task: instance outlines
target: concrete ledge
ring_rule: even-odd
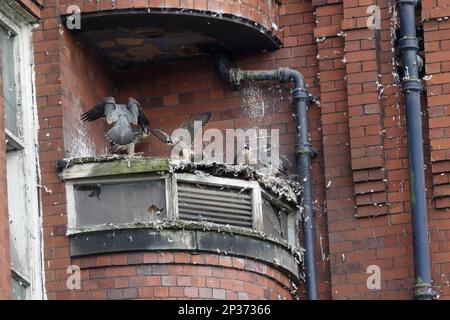
[[[169,171],[169,162],[168,158],[148,157],[131,157],[118,156],[114,157],[82,158],[77,159],[63,160],[59,163],[63,170],[61,176],[63,180],[98,177],[111,176],[127,174],[148,173],[165,172]]]

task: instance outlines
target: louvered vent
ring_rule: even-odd
[[[179,180],[177,185],[178,191],[178,213],[180,219],[196,221],[208,221],[221,224],[227,224],[236,226],[253,228],[252,194],[250,189],[243,190],[224,186],[214,186],[205,184],[181,182]]]

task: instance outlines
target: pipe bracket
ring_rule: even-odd
[[[315,148],[310,144],[297,144],[295,150],[296,155],[301,155],[306,154],[313,158],[317,157],[318,153],[317,149]]]
[[[429,283],[419,283],[421,284],[416,284],[414,287],[414,293],[415,299],[420,300],[432,300],[436,298],[437,294],[433,289],[431,284]]]

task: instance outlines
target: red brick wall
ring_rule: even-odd
[[[433,181],[433,194],[435,198],[434,204],[437,209],[450,209],[450,133],[449,129],[450,117],[450,112],[448,107],[448,103],[450,83],[450,36],[447,34],[450,27],[449,21],[437,21],[437,19],[444,17],[444,10],[440,11],[433,10],[432,1],[423,7],[423,16],[429,16],[433,19],[424,23],[425,35],[427,40],[425,50],[426,67],[429,78],[427,81],[428,92],[427,90],[429,119],[429,136],[431,147],[431,154]]]
[[[4,136],[5,125],[4,116],[3,96],[2,57],[1,47],[0,49],[0,133],[3,135],[0,139],[0,212],[0,300],[11,298],[11,276],[9,234],[9,217],[7,203],[7,199],[6,164],[6,146]]]
[[[431,241],[430,247],[433,277],[439,291],[445,299],[450,299],[450,288],[447,281],[450,276],[450,217],[448,216],[450,209],[450,108],[448,100],[450,93],[450,22],[442,18],[448,16],[448,9],[450,1],[446,0],[422,2],[422,18],[424,19],[425,57],[428,78],[426,82],[427,88],[426,98],[428,106],[428,133],[430,154],[428,163],[430,167],[428,178],[428,194],[434,201],[430,201],[429,222]]]
[[[81,289],[74,291],[72,295],[67,291],[63,280],[66,276],[65,272],[60,272],[48,279],[49,299],[68,299],[72,298],[81,299],[293,299],[291,293],[294,288],[286,275],[266,265],[250,260],[240,258],[210,254],[191,254],[180,252],[167,252],[163,253],[138,253],[106,255],[95,257],[78,258],[71,261],[81,267]]]
[[[43,23],[34,33],[36,62],[37,90],[41,129],[40,138],[40,159],[42,170],[42,183],[53,190],[52,194],[43,193],[45,260],[47,283],[46,287],[49,298],[79,298],[79,293],[65,290],[66,267],[74,262],[69,259],[68,242],[65,233],[67,223],[64,187],[56,173],[56,161],[66,156],[90,153],[99,154],[104,150],[104,126],[97,124],[79,125],[79,115],[103,96],[112,94],[124,101],[131,95],[142,102],[153,127],[171,129],[190,116],[204,110],[213,110],[213,126],[223,128],[258,126],[263,127],[279,128],[282,139],[281,151],[292,161],[295,171],[295,122],[293,118],[289,90],[277,84],[245,84],[243,92],[235,92],[215,74],[211,60],[198,60],[177,64],[159,65],[139,71],[135,70],[128,75],[117,74],[112,78],[103,61],[83,43],[78,43],[68,31],[58,25],[55,3],[49,1],[42,13]],[[276,52],[257,56],[243,57],[236,63],[243,68],[258,68],[271,69],[281,67],[292,67],[302,71],[311,87],[315,93],[316,55],[312,32],[314,22],[311,4],[294,2],[281,7],[280,12],[286,13],[280,18],[280,24],[284,29],[284,34],[289,37],[286,47]],[[320,254],[327,251],[327,237],[326,224],[319,222],[317,250],[321,282],[320,286],[323,297],[329,297],[328,266],[326,256]],[[310,113],[312,133],[311,138],[317,148],[321,149],[320,110],[313,106]],[[266,100],[267,111],[264,119],[251,117],[239,107]],[[170,151],[152,137],[140,150],[153,155]],[[313,164],[316,194],[322,194],[321,161],[320,156]],[[325,221],[326,216],[322,206],[323,200],[318,196],[318,221]],[[88,131],[91,142],[86,145],[86,135],[82,135],[84,129]],[[254,294],[251,290],[244,289],[243,293]],[[288,6],[293,13],[286,14]],[[225,295],[234,296],[231,291]],[[254,100],[248,101],[250,95]]]
[[[392,1],[321,1],[316,1],[317,27],[315,31],[316,37],[324,37],[318,42],[324,153],[326,183],[330,185],[326,192],[330,246],[331,294],[334,299],[409,299],[413,297],[414,274],[412,253],[413,249],[409,202],[409,183],[405,113],[398,80],[395,76],[397,69],[392,65],[395,23],[392,19]],[[448,236],[446,232],[448,223],[443,211],[433,210],[431,186],[430,157],[428,153],[428,120],[424,112],[425,157],[428,190],[432,269],[432,275],[442,298],[449,298],[448,290],[444,284],[448,276]],[[429,114],[430,119],[435,116],[444,121],[446,106],[441,97],[445,84],[440,83],[436,90],[428,85],[428,104],[431,100],[437,107],[435,115]],[[425,44],[432,40],[429,51],[439,51],[440,46],[445,47],[445,40],[439,43],[435,39],[445,39],[444,30],[438,36],[436,22],[425,22]],[[366,29],[367,8],[371,3],[381,7],[381,31]],[[381,266],[381,290],[368,290],[366,268],[371,265]],[[449,124],[441,122],[438,132],[429,131],[431,140],[433,133],[440,142]],[[448,55],[442,54],[437,67],[444,65]],[[441,81],[446,78],[440,69],[434,69]],[[447,22],[443,21],[440,29],[446,29]],[[427,66],[430,62],[426,54]],[[443,159],[448,160],[448,154]]]
[[[411,251],[411,233],[407,208],[409,196],[407,189],[407,161],[404,147],[405,139],[404,122],[396,88],[396,83],[392,78],[391,23],[387,1],[354,1],[350,2],[332,1],[322,1],[316,9],[317,25],[315,33],[318,38],[322,114],[326,182],[329,187],[326,192],[330,246],[331,294],[334,299],[363,298],[367,299],[410,298],[413,275]],[[382,25],[380,31],[368,30],[365,24],[367,7],[370,3],[380,5],[382,12]],[[371,265],[381,266],[381,290],[371,291],[366,287],[366,268]]]
[[[65,158],[65,151],[63,121],[62,90],[62,69],[61,36],[56,11],[55,1],[47,1],[46,6],[42,11],[43,20],[33,33],[33,40],[36,80],[36,89],[39,123],[39,160],[41,172],[41,184],[52,190],[52,193],[41,192],[41,199],[43,218],[44,263],[46,282],[53,277],[56,272],[64,272],[70,264],[68,247],[69,243],[65,234],[67,222],[66,209],[66,198],[64,185],[59,178],[56,165],[58,160]],[[45,283],[46,291],[50,293],[47,283]]]
[[[312,162],[317,231],[317,254],[320,297],[324,298],[345,299],[409,299],[413,297],[414,277],[405,112],[393,59],[393,39],[392,0],[364,1],[317,0],[313,1],[284,0],[280,7],[278,24],[282,32],[285,46],[278,51],[238,58],[234,63],[242,68],[256,69],[295,68],[304,73],[312,94],[319,96],[320,106],[310,105],[309,118],[312,145],[319,150],[319,156]],[[196,268],[186,263],[182,266],[157,262],[170,273],[158,275],[153,270],[147,275],[155,281],[142,278],[134,256],[91,258],[80,261],[87,287],[78,293],[65,290],[65,268],[72,263],[68,257],[68,241],[64,234],[67,221],[64,188],[56,173],[55,162],[67,155],[92,151],[100,154],[104,150],[103,127],[94,125],[78,126],[79,110],[85,110],[103,95],[113,94],[123,101],[131,95],[141,101],[152,125],[169,131],[191,116],[207,110],[214,112],[210,127],[221,128],[244,127],[279,128],[281,136],[281,152],[295,165],[295,122],[292,117],[291,96],[285,86],[271,83],[244,84],[242,91],[233,91],[215,74],[211,59],[205,59],[151,66],[124,74],[111,75],[101,59],[84,44],[79,44],[67,31],[57,26],[55,1],[47,1],[41,26],[35,33],[36,76],[40,124],[40,157],[42,172],[42,184],[53,190],[53,194],[43,194],[46,275],[49,298],[75,298],[142,297],[140,293],[153,297],[163,294],[201,294],[198,288],[169,289],[175,278],[164,278],[168,286],[162,285],[163,277],[185,276]],[[427,96],[424,102],[424,137],[432,269],[433,279],[442,298],[450,298],[447,282],[450,275],[450,222],[446,197],[435,198],[436,190],[447,190],[448,180],[448,104],[444,98],[449,94],[448,75],[448,20],[436,21],[445,11],[436,10],[444,1],[423,2],[426,73],[434,75],[427,83]],[[381,7],[382,21],[381,30],[376,31],[365,29],[366,9],[372,3]],[[366,286],[366,268],[371,265],[381,266],[381,290],[370,291]],[[169,150],[152,136],[138,149],[149,155],[169,154]],[[265,100],[265,117],[251,117],[250,107]],[[85,0],[84,10],[111,9],[111,1],[100,1],[90,8]],[[153,1],[117,1],[117,6],[144,7]],[[80,132],[88,129],[91,140],[80,145]],[[224,267],[214,264],[210,267],[213,274]],[[115,267],[114,258],[122,261]],[[59,1],[64,5],[73,1]]]
[[[42,200],[44,232],[44,255],[46,274],[49,280],[56,272],[65,272],[66,268],[70,265],[68,240],[65,234],[67,222],[65,188],[58,175],[56,162],[66,157],[99,154],[105,154],[104,124],[83,124],[79,119],[81,113],[91,107],[103,97],[111,95],[113,88],[109,81],[104,62],[90,49],[76,41],[58,22],[55,3],[48,2],[42,13],[44,18],[39,28],[34,31],[34,43],[38,113],[40,126],[39,139],[39,156],[41,171],[41,184],[52,190],[52,194],[46,193],[41,194]],[[53,290],[47,287],[49,295]],[[88,130],[90,135],[85,135]]]
[[[106,123],[87,124],[79,121],[80,115],[92,107],[104,97],[112,95],[113,89],[108,72],[104,62],[90,49],[84,44],[78,42],[63,29],[58,29],[57,20],[51,20],[45,20],[43,30],[35,31],[34,35],[36,46],[35,56],[38,86],[43,90],[42,96],[38,95],[38,106],[48,108],[41,113],[43,115],[40,120],[40,144],[42,152],[55,145],[58,150],[62,150],[63,141],[65,141],[65,157],[74,157],[92,154],[106,154],[107,144],[104,137]],[[59,30],[63,30],[61,38],[58,39]],[[60,47],[65,48],[59,52]]]
[[[340,19],[342,19],[342,5],[336,4],[328,6],[315,8],[317,26],[314,32],[315,36],[320,39],[325,36],[327,40],[317,43],[320,75],[318,80],[320,85],[321,120],[324,166],[324,179],[328,187],[325,192],[326,203],[324,205],[327,211],[327,220],[329,244],[329,255],[331,272],[330,295],[334,298],[341,289],[337,280],[346,274],[348,270],[338,270],[335,265],[336,257],[335,252],[339,250],[349,250],[341,243],[343,239],[340,233],[342,226],[350,224],[344,219],[354,215],[353,185],[351,177],[351,161],[349,151],[349,131],[347,119],[348,110],[346,94],[345,74],[345,66],[342,61],[344,46],[344,39],[337,36],[340,30]]]
[[[81,43],[73,38],[67,30],[63,28],[64,32],[61,38],[61,44],[64,49],[60,52],[61,66],[61,81],[62,93],[61,104],[63,108],[63,122],[66,157],[76,157],[102,154],[106,154],[108,145],[104,136],[107,129],[106,122],[84,123],[79,121],[80,115],[95,105],[104,97],[113,95],[114,87],[112,80],[112,74],[109,70],[104,60],[99,58],[85,43]]]

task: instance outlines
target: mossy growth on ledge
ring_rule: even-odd
[[[169,158],[157,157],[150,157],[130,156],[114,155],[112,156],[104,156],[64,159],[58,162],[58,166],[62,173],[61,177],[65,180],[85,178],[109,176],[122,175],[141,173],[147,173],[170,172]]]
[[[282,201],[293,208],[298,208],[298,197],[300,197],[302,192],[302,188],[300,183],[290,177],[284,176],[282,177],[270,174],[264,173],[255,169],[251,166],[243,165],[233,165],[211,162],[200,162],[196,163],[188,161],[182,161],[164,157],[151,157],[116,155],[106,156],[76,158],[64,159],[58,162],[58,167],[61,172],[62,179],[66,180],[101,177],[140,174],[192,173],[200,175],[205,175],[258,182],[263,189],[269,194],[277,199]]]

